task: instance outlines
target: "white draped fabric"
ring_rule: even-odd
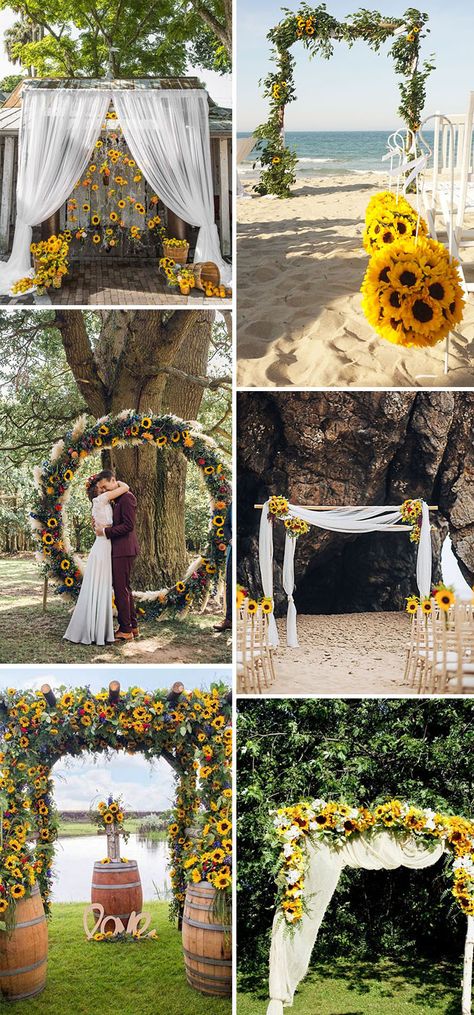
[[[8,262],[0,264],[0,295],[6,295],[17,280],[31,274],[30,246],[33,226],[41,223],[58,210],[68,197],[89,162],[92,150],[110,101],[110,93],[85,89],[31,89],[24,87],[19,140],[19,157],[17,187],[17,216],[13,248]]]
[[[314,510],[300,506],[288,504],[288,513],[291,517],[300,518],[312,525],[335,532],[359,534],[376,531],[407,531],[407,525],[399,524],[401,520],[400,507],[381,506],[337,508],[327,511]],[[268,499],[262,507],[259,536],[259,559],[263,594],[273,600],[273,523]],[[294,557],[296,540],[286,534],[283,567],[283,586],[288,598],[287,627],[287,643],[289,647],[298,647],[296,607],[293,598],[294,586]],[[422,517],[421,534],[417,557],[417,581],[420,597],[429,596],[431,587],[432,557],[429,512],[428,506],[422,501]],[[269,644],[275,648],[280,642],[275,620],[272,613],[269,625]]]
[[[223,282],[230,283],[230,269],[221,256],[218,232],[215,224],[207,93],[203,90],[155,89],[70,88],[46,89],[24,87],[19,142],[19,161],[17,187],[17,217],[13,249],[8,262],[0,265],[0,295],[6,295],[17,280],[31,274],[31,227],[44,221],[62,206],[86,167],[109,105],[112,98],[129,148],[147,180],[171,210],[190,224],[199,227],[195,262],[214,261],[219,268]]]
[[[127,144],[146,178],[170,209],[189,224],[199,227],[195,256],[195,262],[212,261],[217,264],[224,282],[230,282],[230,269],[221,256],[219,237],[214,218],[214,204],[211,166],[207,92],[201,89],[180,90],[176,89],[164,90],[145,89],[114,91],[114,103]],[[221,195],[223,201],[228,195]]]
[[[307,973],[312,951],[326,910],[336,889],[341,872],[344,867],[374,870],[391,870],[401,866],[416,869],[426,868],[435,864],[444,853],[444,843],[435,843],[430,850],[411,835],[404,840],[392,836],[387,832],[381,832],[376,835],[359,837],[348,841],[337,851],[322,843],[308,845],[309,865],[305,876],[304,897],[306,911],[291,934],[280,911],[276,913],[273,924],[270,957],[269,992],[270,1000],[266,1015],[283,1015],[283,1006],[292,1006],[295,989]]]

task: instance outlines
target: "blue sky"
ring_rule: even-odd
[[[297,100],[288,107],[286,123],[289,130],[389,130],[398,125],[398,90],[392,62],[386,55],[387,47],[375,54],[362,42],[357,42],[351,50],[343,43],[336,44],[333,58],[329,62],[317,57],[312,60],[302,46],[292,48],[296,59],[296,88]],[[419,8],[429,14],[431,34],[424,41],[423,54],[435,54],[436,69],[429,79],[425,113],[440,111],[447,113],[463,112],[467,108],[468,92],[474,88],[474,5],[468,0],[436,0],[429,2],[424,1]],[[237,0],[238,52],[237,75],[237,130],[250,131],[266,118],[266,104],[261,97],[258,82],[269,70],[267,33],[280,19],[281,5],[274,0]],[[370,3],[347,0],[327,0],[328,11],[340,20],[364,6],[371,7]],[[373,6],[389,15],[402,16],[409,6],[408,0],[384,0],[383,4]],[[297,10],[298,4],[286,2],[282,5]]]
[[[161,759],[152,764],[139,755],[130,756],[117,753],[110,762],[102,756],[85,755],[82,759],[65,758],[54,767],[56,803],[60,810],[85,810],[111,792],[122,795],[126,810],[161,810],[171,806],[174,794],[174,781],[172,771],[167,763]],[[229,685],[231,681],[230,669],[225,667],[182,667],[157,669],[156,667],[81,667],[0,667],[0,687],[37,688],[47,682],[54,688],[62,684],[69,686],[90,686],[92,691],[96,692],[107,686],[112,679],[119,680],[123,688],[137,685],[146,689],[168,688],[179,679],[187,689],[209,687],[213,681],[221,680]]]

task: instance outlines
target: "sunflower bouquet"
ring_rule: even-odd
[[[363,235],[363,247],[370,254],[399,240],[404,240],[419,236],[426,236],[428,232],[427,222],[415,211],[405,197],[388,192],[383,192],[376,195],[370,200],[366,210],[366,223]]]
[[[454,326],[463,319],[464,296],[457,268],[458,263],[439,242],[428,238],[411,238],[394,242],[373,253],[361,288],[363,294],[362,307],[367,319],[377,333],[391,342],[406,347],[432,347],[447,336]]]
[[[130,833],[125,830],[123,826],[125,815],[122,800],[119,796],[116,800],[110,795],[107,802],[103,801],[99,802],[97,809],[91,813],[91,819],[93,823],[97,825],[100,831],[108,831],[119,832],[126,843]]]
[[[299,518],[288,518],[283,521],[288,535],[292,538],[296,539],[300,536],[308,533],[310,529],[309,523]]]
[[[69,231],[50,236],[47,241],[43,241],[31,244],[30,249],[33,256],[34,270],[34,277],[26,277],[19,280],[13,285],[11,290],[12,294],[24,293],[33,288],[37,288],[38,292],[43,292],[52,287],[57,289],[61,287],[63,277],[68,274],[68,263],[67,258],[69,251],[69,244],[72,234]]]
[[[401,516],[403,521],[411,524],[410,536],[409,537],[411,542],[418,544],[421,536],[421,524],[422,504],[420,500],[415,500],[407,499],[401,506]]]

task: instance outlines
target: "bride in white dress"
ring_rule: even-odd
[[[76,643],[104,645],[115,640],[112,607],[113,590],[112,579],[111,541],[104,535],[97,536],[89,554],[78,600],[63,639]],[[117,485],[114,489],[99,493],[100,484],[94,483],[95,476],[88,481],[87,493],[92,503],[92,517],[100,528],[112,525],[113,515],[111,502],[130,490],[127,484],[117,481]]]

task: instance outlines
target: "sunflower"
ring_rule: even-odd
[[[90,205],[88,202],[84,202],[82,206],[82,210],[87,213],[90,209]]]
[[[116,212],[115,211],[111,211],[109,215],[109,219],[113,222],[115,222],[118,220],[118,216]]]
[[[59,525],[57,519],[53,518],[49,518],[47,524],[49,528],[55,528]]]
[[[8,902],[4,899],[0,899],[0,914],[4,913],[8,907]]]
[[[421,602],[421,608],[424,615],[428,615],[432,614],[432,604],[430,598],[426,597]]]
[[[412,595],[406,599],[406,612],[410,614],[415,614],[417,611],[419,603],[418,597]]]
[[[25,896],[26,890],[23,885],[17,884],[12,886],[10,890],[11,894],[14,899],[20,899]]]
[[[71,469],[67,469],[64,474],[64,480],[65,482],[69,482],[74,478],[74,474]]]
[[[66,558],[61,561],[61,562],[60,566],[63,571],[65,571],[69,570],[71,566],[71,562]]]
[[[42,538],[43,543],[46,545],[52,545],[54,542],[54,537],[49,533],[45,533]]]
[[[149,429],[152,425],[152,419],[149,417],[143,417],[141,421],[141,427],[144,429]]]
[[[105,824],[112,824],[114,820],[113,814],[109,812],[111,811],[106,811],[103,815],[103,820]]]
[[[231,823],[225,818],[216,823],[216,829],[219,835],[226,836],[230,831],[232,827]]]
[[[255,600],[251,599],[248,599],[247,604],[247,612],[252,615],[256,613],[258,608],[258,604]]]
[[[99,225],[101,220],[99,215],[98,214],[94,214],[91,219],[91,223],[94,225]]]
[[[447,588],[443,588],[437,590],[434,597],[439,608],[444,612],[448,612],[450,608],[454,605],[455,601],[455,596],[452,590]]]
[[[180,581],[176,583],[175,587],[177,592],[181,593],[185,591],[185,583]]]

